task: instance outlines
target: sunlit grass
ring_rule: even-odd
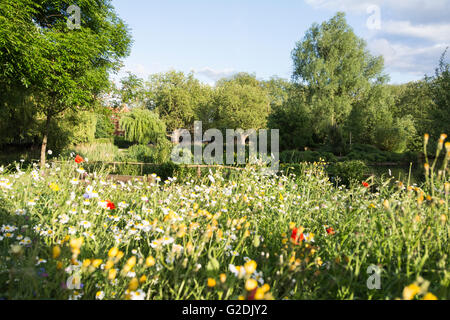
[[[301,175],[262,177],[257,168],[248,168],[230,180],[224,179],[220,171],[197,180],[183,181],[173,178],[163,181],[155,176],[154,182],[131,181],[127,183],[115,183],[106,179],[106,172],[84,173],[83,164],[72,161],[43,170],[0,172],[0,297],[10,299],[342,299],[450,298],[450,275],[448,251],[450,226],[448,220],[448,209],[450,186],[447,167],[434,177],[429,169],[426,184],[420,186],[372,178],[348,188],[333,186],[320,163],[307,164]],[[380,289],[369,289],[367,284],[371,273],[367,271],[371,265],[380,268]]]

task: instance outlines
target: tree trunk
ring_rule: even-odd
[[[42,170],[44,170],[46,161],[46,154],[47,144],[50,126],[50,122],[51,118],[50,115],[47,115],[46,124],[43,139],[41,147],[40,164],[41,171]]]

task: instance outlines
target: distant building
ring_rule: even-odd
[[[124,132],[125,133],[120,127],[120,120],[121,114],[130,112],[130,110],[125,103],[121,106],[121,108],[109,108],[112,112],[112,114],[111,119],[114,125],[114,135],[117,136],[124,136]]]

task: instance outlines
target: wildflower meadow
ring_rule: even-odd
[[[449,216],[450,180],[450,59],[450,0],[380,1],[324,0],[284,1],[0,0],[0,300],[39,300],[38,308],[12,308],[12,314],[53,310],[42,306],[41,300],[98,300],[95,308],[109,300],[157,300],[145,303],[144,316],[153,317],[159,306],[167,319],[231,316],[276,319],[293,304],[292,315],[305,318],[305,312],[335,316],[340,311],[309,305],[309,300],[450,300],[450,227]],[[126,310],[128,316],[136,314],[136,308],[117,308],[117,304],[108,311]],[[86,311],[72,306],[66,312]],[[52,312],[58,318],[66,313]],[[361,315],[373,312],[368,308]]]
[[[3,168],[0,177],[0,297],[10,299],[238,299],[246,300],[279,299],[448,299],[450,292],[448,207],[450,191],[447,163],[450,156],[450,144],[446,143],[444,167],[438,171],[434,164],[425,163],[427,179],[423,185],[409,185],[407,181],[371,177],[364,181],[354,181],[349,188],[332,183],[324,170],[325,162],[304,163],[301,172],[262,177],[257,167],[250,166],[229,180],[220,169],[201,177],[170,177],[164,181],[154,174],[147,180],[134,179],[127,182],[117,182],[107,179],[107,171],[88,172],[82,167],[87,163],[79,155],[64,163],[51,163],[42,171],[36,166],[23,171],[20,166]]]

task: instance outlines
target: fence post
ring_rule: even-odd
[[[200,179],[201,175],[201,170],[200,166],[197,166],[197,175]]]

